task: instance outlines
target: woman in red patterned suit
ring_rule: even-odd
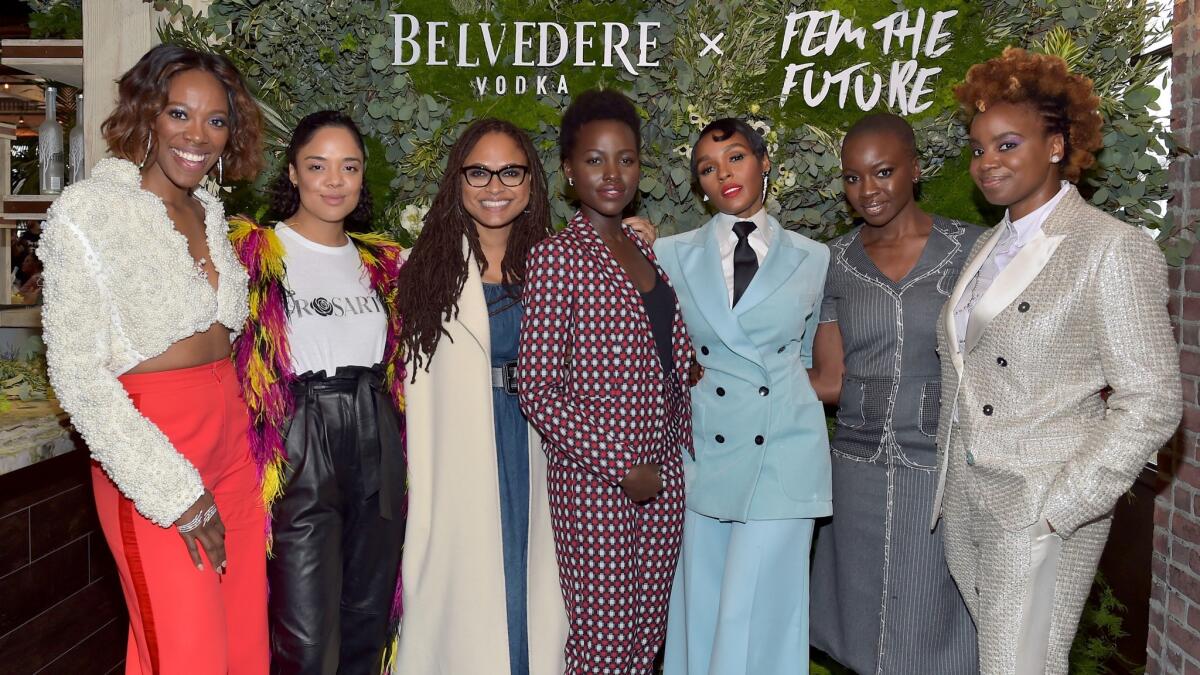
[[[686,379],[692,351],[673,290],[650,250],[621,219],[635,195],[640,178],[638,117],[630,101],[615,91],[588,91],[577,97],[565,114],[559,139],[564,172],[580,201],[580,209],[563,232],[534,246],[526,265],[525,310],[520,339],[518,385],[522,408],[541,433],[548,458],[548,479],[553,532],[569,626],[566,654],[566,673],[626,675],[650,673],[664,637],[669,594],[681,538],[683,514],[682,452],[691,452],[690,403]]]

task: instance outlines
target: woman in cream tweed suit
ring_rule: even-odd
[[[978,242],[937,325],[943,374],[943,396],[938,438],[941,466],[934,517],[943,516],[947,561],[978,627],[982,673],[1066,673],[1068,652],[1108,533],[1113,508],[1151,455],[1168,439],[1178,422],[1181,408],[1177,352],[1168,320],[1165,261],[1150,237],[1087,204],[1072,184],[1093,160],[1091,151],[1100,146],[1100,119],[1090,80],[1069,73],[1061,58],[1008,49],[999,57],[973,67],[955,94],[970,118],[971,175],[989,202],[1008,207],[1004,221]]]

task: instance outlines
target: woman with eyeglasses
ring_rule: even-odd
[[[545,457],[538,436],[519,409],[514,376],[526,259],[531,247],[551,234],[549,196],[542,164],[528,135],[507,121],[483,118],[470,125],[452,148],[446,170],[419,237],[401,273],[398,307],[404,322],[402,341],[413,380],[406,388],[410,498],[404,560],[404,616],[395,671],[404,673],[561,674],[567,626],[550,526]],[[654,231],[645,220],[630,221],[649,240]]]

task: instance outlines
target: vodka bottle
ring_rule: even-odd
[[[83,94],[79,93],[76,97],[76,115],[75,124],[69,135],[68,147],[69,183],[73,184],[84,178],[86,166],[85,161],[84,135],[83,124]]]
[[[39,143],[38,152],[40,175],[40,188],[42,194],[57,194],[62,191],[65,175],[63,140],[63,130],[56,118],[56,104],[57,88],[49,86],[45,88],[45,120],[38,128]]]

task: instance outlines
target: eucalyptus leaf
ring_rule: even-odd
[[[806,3],[775,0],[733,0],[723,3],[688,0],[605,0],[599,3],[493,3],[480,0],[430,0],[420,3],[367,0],[299,0],[280,4],[257,0],[212,0],[207,13],[186,17],[179,0],[160,0],[177,21],[164,30],[164,40],[199,49],[213,49],[206,36],[217,35],[264,107],[267,147],[274,160],[299,116],[321,108],[344,110],[383,145],[382,155],[396,167],[391,193],[376,206],[381,213],[394,204],[426,203],[435,191],[450,147],[467,121],[486,114],[509,118],[529,131],[546,167],[557,166],[558,121],[571,96],[590,86],[617,86],[634,98],[643,119],[645,171],[639,198],[643,211],[661,216],[664,234],[699,225],[710,212],[693,192],[686,158],[675,149],[690,148],[701,125],[726,114],[764,123],[774,168],[769,208],[791,226],[825,240],[850,224],[841,190],[839,148],[843,131],[859,116],[852,103],[842,109],[832,103],[810,110],[797,95],[782,109],[776,99],[786,60],[777,58],[782,15],[801,8],[840,8],[846,16],[854,3]],[[1000,45],[1011,44],[1039,50],[1051,45],[1076,70],[1091,78],[1103,102],[1105,150],[1084,180],[1098,189],[1092,200],[1108,207],[1125,199],[1116,215],[1132,222],[1147,221],[1170,192],[1166,168],[1148,157],[1154,152],[1181,153],[1178,140],[1157,129],[1149,113],[1164,58],[1152,54],[1131,62],[1151,33],[1140,30],[1142,2],[1104,3],[1093,0],[955,0],[945,7],[970,7],[971,19],[956,27],[929,112],[909,118],[915,127],[923,172],[923,204],[951,216],[982,223],[966,173],[966,135],[949,92],[950,83],[961,80],[968,65],[996,54]],[[500,24],[542,14],[566,26],[580,20],[610,20],[630,25],[638,18],[663,24],[648,57],[661,63],[632,78],[622,68],[560,69],[570,79],[569,95],[476,97],[464,83],[470,74],[452,67],[393,65],[393,24],[387,13],[417,7],[430,18],[456,16],[454,3],[471,9],[471,20]],[[829,61],[835,71],[840,58],[864,58],[873,70],[886,74],[895,55],[878,55],[874,44],[860,55],[843,45]],[[725,33],[721,54],[705,54],[699,35]],[[551,207],[560,223],[575,208],[556,193]],[[498,76],[528,75],[504,55]],[[1047,37],[1064,25],[1072,27],[1057,43]],[[883,2],[899,10],[919,3]]]

